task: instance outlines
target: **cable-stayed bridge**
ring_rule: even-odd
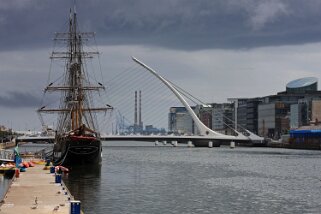
[[[186,98],[191,95],[182,89],[160,75],[153,69],[134,57],[131,57],[136,64],[135,68],[126,69],[125,71],[117,74],[107,82],[107,99],[100,102],[105,103],[110,107],[111,111],[102,117],[97,118],[99,121],[101,133],[108,133],[101,136],[102,140],[109,141],[143,141],[177,143],[191,143],[197,146],[219,146],[220,144],[233,141],[237,143],[252,144],[264,144],[264,139],[233,123],[234,129],[230,124],[229,128],[233,130],[233,134],[227,135],[211,129],[205,125],[191,107]],[[168,113],[170,106],[181,106],[185,108],[191,118],[191,122],[197,133],[171,134],[166,134],[169,132],[164,132],[160,134],[147,134],[145,135],[141,132],[143,128],[143,124],[142,120],[147,121],[146,124],[151,124],[156,127],[162,127],[168,121]],[[16,141],[54,141],[53,137],[18,137]],[[136,99],[130,99],[134,93]],[[144,101],[142,101],[142,91],[144,96]],[[194,102],[199,99],[194,97]],[[202,106],[207,104],[202,102]]]
[[[189,144],[200,147],[216,147],[222,144],[227,144],[232,141],[240,144],[253,145],[259,145],[264,143],[260,141],[252,141],[248,139],[241,139],[236,137],[234,138],[224,138],[207,136],[191,135],[190,136],[186,135],[179,135],[181,136],[173,135],[104,135],[106,136],[101,136],[101,140],[106,141],[143,141],[159,143],[177,145],[178,143],[183,144]],[[25,136],[17,137],[16,142],[45,142],[54,143],[54,136],[39,136],[31,137]]]

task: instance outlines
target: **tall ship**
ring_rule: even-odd
[[[62,63],[60,76],[51,82],[49,74],[48,84],[44,91],[44,97],[49,93],[60,92],[59,101],[54,108],[49,105],[45,105],[43,100],[42,107],[37,110],[44,126],[43,113],[56,113],[55,138],[54,142],[52,160],[55,165],[62,165],[69,166],[89,164],[100,164],[102,148],[97,119],[97,112],[105,112],[111,108],[107,105],[95,106],[94,96],[100,95],[100,91],[105,89],[104,85],[97,81],[94,83],[89,77],[93,75],[87,69],[87,62],[99,54],[98,51],[85,51],[84,45],[90,40],[94,39],[95,34],[92,32],[80,32],[78,28],[76,8],[70,9],[70,13],[67,28],[67,32],[59,33],[55,33],[54,41],[62,46],[62,49],[57,50],[53,50],[51,56],[52,64],[57,60]]]

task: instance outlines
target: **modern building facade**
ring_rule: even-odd
[[[249,99],[242,99],[238,100],[237,117],[237,123],[240,127],[240,129],[244,128],[256,134],[258,134],[258,105],[262,102],[261,99],[257,98],[253,98]]]
[[[310,124],[320,125],[318,124],[321,123],[321,100],[312,100],[311,103],[311,115],[310,119],[311,117]],[[308,112],[310,112],[309,110]]]
[[[194,109],[205,125],[216,131],[227,134],[233,134],[232,128],[236,128],[236,122],[238,131],[246,129],[261,136],[275,139],[279,139],[282,135],[288,133],[291,129],[295,129],[304,126],[321,123],[321,91],[317,91],[318,85],[317,79],[313,77],[308,77],[291,81],[286,86],[286,90],[273,95],[254,98],[229,98],[230,103],[220,104],[214,103],[210,105],[212,107],[196,106]],[[192,118],[188,116],[184,107],[184,112],[176,110],[172,110],[177,113],[170,113],[169,120],[169,124],[170,130],[177,131],[183,130],[187,132],[195,133]]]
[[[194,125],[193,121],[191,117],[187,111],[185,107],[171,107],[170,106],[168,118],[169,116],[168,123],[168,130],[170,133],[179,134],[193,134],[194,132]]]
[[[220,104],[213,103],[212,105],[211,103],[212,109],[212,129],[216,131],[225,134],[229,134],[229,135],[234,133],[234,131],[232,131],[235,125],[234,124],[234,111],[233,104],[228,103],[224,103]]]
[[[281,135],[287,133],[290,127],[289,126],[289,116],[288,118],[289,108],[291,106],[282,102],[274,102],[276,103],[259,104],[258,107],[258,133],[260,136],[264,136],[266,137],[280,139]]]
[[[314,77],[304,77],[306,78],[302,78],[294,80],[290,82],[286,85],[286,90],[288,93],[297,94],[304,94],[317,91],[318,84],[318,79]]]
[[[202,122],[204,124],[211,129],[212,129],[212,116],[213,108],[209,105],[196,105],[193,109],[196,114],[198,117]],[[194,133],[198,132],[196,131],[198,130],[194,130]]]
[[[317,79],[312,77],[304,78],[291,81],[286,86],[286,91],[280,92],[275,95],[266,96],[261,98],[263,102],[258,105],[258,133],[260,136],[269,137],[276,139],[280,138],[281,135],[289,132],[289,130],[298,128],[302,126],[310,125],[313,121],[321,119],[321,109],[320,107],[321,91],[317,91]]]
[[[234,125],[234,114],[233,104],[227,103],[221,104],[209,104],[205,106],[203,105],[197,105],[192,107],[192,108],[200,120],[209,128],[222,133],[227,134],[232,134],[234,133],[233,129]],[[194,123],[191,117],[185,108],[186,107],[171,107],[169,111],[168,127],[169,133],[180,134],[199,134],[196,126],[194,126]]]

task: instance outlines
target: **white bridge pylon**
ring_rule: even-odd
[[[249,136],[246,136],[236,130],[234,130],[237,134],[237,136],[227,135],[219,133],[209,128],[200,120],[187,102],[179,92],[171,83],[161,76],[154,70],[145,64],[134,57],[132,57],[133,61],[135,62],[147,70],[156,77],[162,82],[171,90],[184,106],[192,118],[199,131],[201,136],[203,136],[207,138],[215,139],[228,140],[251,140],[262,141],[263,139],[264,138],[258,136],[251,132],[247,130],[245,131],[249,133]]]

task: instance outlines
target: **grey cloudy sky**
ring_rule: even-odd
[[[228,97],[253,97],[274,94],[285,89],[286,83],[294,79],[309,76],[321,77],[321,1],[317,0],[171,0],[77,0],[77,10],[81,29],[87,31],[95,31],[98,48],[102,52],[101,61],[103,71],[116,71],[132,64],[129,56],[133,55],[155,68],[163,75],[206,102],[225,102]],[[38,106],[42,96],[41,91],[46,83],[50,64],[49,57],[52,46],[53,33],[65,30],[68,14],[73,1],[59,0],[0,0],[0,124],[11,125],[16,129],[39,128],[40,126],[35,110]]]

